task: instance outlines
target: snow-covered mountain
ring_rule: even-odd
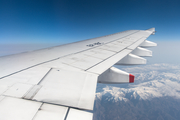
[[[94,120],[156,120],[154,119],[161,120],[180,120],[180,65],[160,64],[155,64],[151,65],[142,66],[134,67],[136,66],[130,67],[118,68],[128,72],[136,76],[135,82],[131,84],[98,84],[94,109]]]

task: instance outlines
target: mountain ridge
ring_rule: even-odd
[[[173,120],[180,119],[178,112],[180,112],[180,65],[164,64],[153,64],[149,65],[134,67],[121,67],[120,69],[130,73],[136,76],[135,82],[132,84],[108,84],[110,85],[102,84],[97,85],[95,105],[94,106],[94,120],[114,120],[129,119],[138,120],[143,119],[152,120],[156,119],[158,120],[171,119]],[[125,113],[129,113],[129,115]]]

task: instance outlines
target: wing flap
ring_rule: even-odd
[[[81,110],[78,110],[73,108],[62,106],[50,104],[39,102],[28,100],[10,97],[8,97],[0,96],[0,119],[3,120],[92,120],[93,113],[92,115],[92,113]]]
[[[131,49],[133,50],[141,44],[146,38],[142,37],[144,38],[141,38],[137,41],[131,45],[126,48]]]
[[[86,69],[92,66],[93,65],[98,63],[102,61],[103,60],[92,56],[83,55],[85,54],[82,53],[78,53],[80,54],[77,54],[63,58],[60,60],[60,62],[74,67],[77,68],[85,70]]]
[[[88,69],[87,71],[93,73],[99,74],[100,75],[101,74],[116,63],[121,59],[131,52],[133,50],[126,49],[122,50],[122,51],[107,59],[95,66],[93,66],[93,67]]]
[[[32,120],[38,110],[42,104],[42,103],[31,101],[29,101],[21,99],[9,97],[6,97],[0,101],[0,119],[3,120]]]
[[[64,120],[68,110],[68,107],[53,105],[44,103],[41,107],[40,109],[35,116],[33,120]]]
[[[71,108],[69,111],[69,113],[66,119],[67,120],[92,120],[93,116],[93,114],[88,112],[83,111]]]
[[[109,57],[109,56],[113,56],[111,55],[115,54],[115,52],[103,49],[98,48],[94,48],[94,49],[87,51],[84,53],[85,55],[90,56],[101,59],[102,60],[103,60]]]
[[[83,109],[92,110],[93,108],[95,93],[97,81],[97,75],[86,73],[88,72],[83,72],[71,71],[59,69],[52,69],[49,73],[43,80],[40,84],[42,86],[41,88],[36,94],[33,98],[33,100],[62,105],[74,107]]]
[[[39,67],[41,68],[36,67],[22,72],[23,73],[18,73],[5,78],[1,79],[0,83],[0,92],[2,95],[19,98],[30,99],[28,100],[38,101],[55,104],[68,106],[78,108],[90,110],[94,109],[93,108],[95,93],[97,81],[97,77],[98,75],[93,74],[83,71],[78,71],[59,69],[47,69],[44,67]],[[37,76],[38,73],[41,74],[35,82],[29,82],[30,79],[34,81],[34,80]],[[37,74],[31,74],[32,70],[36,70]],[[24,73],[29,73],[28,75],[24,76]],[[47,70],[42,70],[42,68],[44,68]]]
[[[126,46],[120,45],[119,46],[111,43],[107,44],[99,47],[99,49],[102,49],[115,52],[118,52],[124,49],[125,47],[126,49]]]

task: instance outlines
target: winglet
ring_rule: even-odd
[[[155,28],[152,28],[145,30],[148,31],[152,32],[152,35],[154,35],[156,31],[155,32]]]
[[[148,31],[155,32],[155,28],[151,28],[149,29],[145,30]]]

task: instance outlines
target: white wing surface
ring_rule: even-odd
[[[147,47],[156,46],[156,44],[146,40],[150,35],[155,33],[155,29],[153,28],[146,30],[131,30],[110,35],[78,42],[40,50],[8,56],[0,57],[0,120],[51,120],[49,119],[57,120],[92,120],[92,113],[87,111],[92,111],[93,109],[96,87],[97,82],[104,83],[125,83],[134,82],[134,76],[128,73],[113,67],[114,64],[120,65],[124,64],[128,65],[137,64],[145,64],[146,60],[140,56],[152,56],[152,52],[142,47]]]

